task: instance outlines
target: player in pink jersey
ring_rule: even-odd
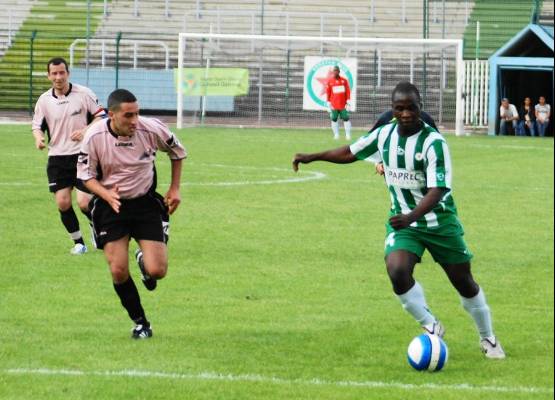
[[[181,200],[179,192],[182,162],[187,156],[186,151],[177,138],[163,123],[156,119],[139,116],[139,106],[134,94],[124,89],[117,89],[108,97],[108,109],[109,119],[98,122],[91,126],[82,145],[78,163],[78,176],[94,195],[91,210],[98,248],[103,249],[111,272],[114,288],[131,319],[136,323],[131,336],[136,339],[152,337],[152,329],[141,304],[139,293],[129,272],[128,260],[129,240],[134,237],[141,249],[137,255],[144,285],[150,290],[155,290],[156,280],[161,279],[166,275],[168,264],[167,246],[169,217],[177,208]],[[171,160],[171,183],[164,198],[156,192],[156,172],[154,163],[157,150],[166,152]]]
[[[339,125],[338,118],[340,117],[344,122],[344,126],[347,141],[351,139],[351,123],[349,119],[349,114],[348,109],[350,106],[349,102],[350,98],[350,87],[347,79],[340,76],[340,68],[336,65],[333,69],[334,75],[327,83],[326,88],[327,99],[331,122],[332,130],[334,134],[334,139],[339,139]]]
[[[45,148],[45,133],[48,137],[48,154],[47,173],[50,192],[54,193],[55,200],[59,210],[62,222],[74,243],[71,253],[77,255],[87,252],[79,226],[79,222],[72,206],[72,188],[76,188],[77,203],[90,222],[90,214],[87,206],[91,196],[83,185],[76,177],[76,165],[81,141],[89,123],[104,116],[105,113],[96,96],[91,90],[83,86],[70,83],[67,62],[62,58],[57,57],[48,61],[47,66],[48,78],[52,84],[52,88],[41,95],[36,103],[32,126],[36,149],[41,150]],[[94,245],[94,236],[92,240]]]

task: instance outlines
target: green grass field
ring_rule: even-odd
[[[479,350],[476,329],[440,268],[426,254],[415,275],[425,288],[429,305],[446,326],[450,358],[445,370],[435,374],[413,372],[406,360],[406,347],[421,330],[395,299],[384,268],[383,244],[389,200],[382,178],[375,175],[371,164],[338,165],[319,163],[304,166],[297,176],[289,169],[293,153],[321,150],[337,146],[328,130],[216,129],[187,129],[178,133],[190,154],[183,171],[182,204],[172,219],[169,274],[152,294],[142,287],[136,265],[130,265],[148,316],[154,325],[154,338],[135,342],[128,337],[132,326],[113,289],[103,254],[98,250],[81,257],[69,256],[71,243],[61,224],[45,176],[46,153],[35,150],[29,125],[1,125],[0,130],[0,261],[0,399],[291,399],[553,399],[553,260],[553,140],[532,138],[448,137],[454,165],[454,195],[474,257],[473,270],[492,308],[496,332],[506,349],[506,361],[486,360]],[[163,153],[158,154],[159,191],[165,192],[169,178],[169,162]],[[79,215],[87,241],[89,234],[83,215]]]

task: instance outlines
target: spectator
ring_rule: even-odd
[[[536,136],[535,123],[536,118],[535,115],[535,111],[532,106],[532,102],[530,97],[526,97],[519,111],[519,114],[522,115],[522,119],[519,121],[517,133],[520,136],[526,136],[527,132],[531,136]]]
[[[539,104],[536,104],[535,108],[535,112],[537,128],[540,137],[544,137],[548,126],[551,112],[550,105],[546,103],[546,100],[544,96],[539,96]]]
[[[507,123],[511,123],[513,128],[513,132],[516,132],[517,126],[517,121],[519,120],[519,116],[516,108],[512,103],[511,105],[506,97],[501,100],[500,113],[500,124],[499,135],[508,135],[507,127]]]

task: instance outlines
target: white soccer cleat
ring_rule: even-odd
[[[487,338],[481,339],[480,344],[480,348],[487,358],[494,359],[504,359],[506,356],[504,351],[499,341],[494,337],[492,341],[491,338]]]
[[[339,138],[339,135],[334,135],[334,140],[339,140],[340,136]]]
[[[350,135],[346,135],[346,140],[351,140],[351,136]]]
[[[75,255],[81,255],[86,253],[87,251],[87,247],[84,245],[80,243],[78,243],[70,250],[70,254]]]
[[[423,326],[422,325],[423,330],[429,334],[431,335],[435,335],[441,338],[443,338],[445,334],[445,329],[443,325],[442,325],[440,321],[436,321],[429,325]]]

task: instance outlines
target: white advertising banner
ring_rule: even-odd
[[[326,83],[333,75],[333,67],[337,65],[340,69],[340,75],[348,80],[351,92],[350,101],[352,111],[356,110],[357,69],[357,58],[340,58],[326,57],[306,56],[304,64],[304,75],[303,110],[327,110],[326,87]]]

